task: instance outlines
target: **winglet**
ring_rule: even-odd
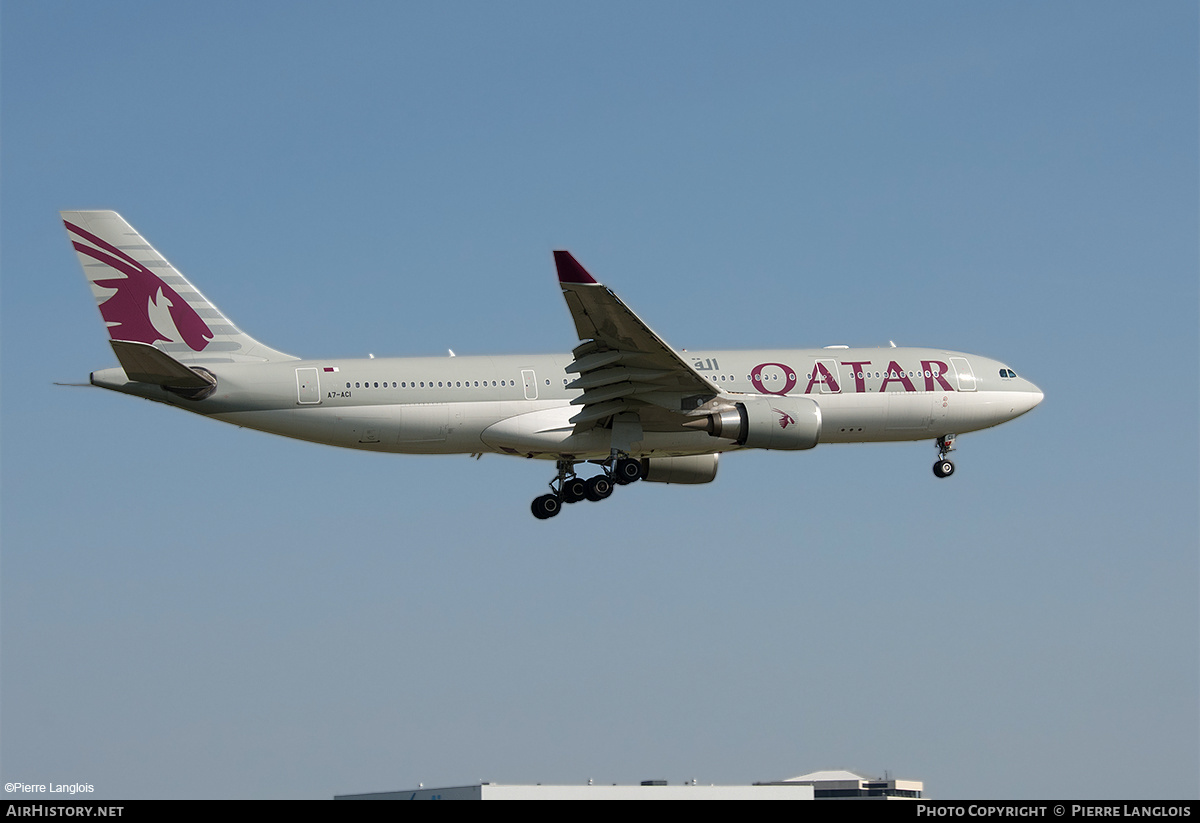
[[[567,250],[556,250],[553,252],[560,283],[589,284],[599,284]]]

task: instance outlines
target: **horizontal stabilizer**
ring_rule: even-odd
[[[153,346],[138,342],[110,340],[111,345],[128,379],[135,382],[149,383],[172,389],[204,389],[215,385],[215,380],[207,375],[193,370]]]

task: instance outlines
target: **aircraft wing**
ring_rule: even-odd
[[[683,415],[720,394],[714,385],[698,373],[654,332],[610,290],[598,282],[566,251],[555,251],[554,255],[561,288],[582,342],[573,352],[574,361],[566,370],[579,375],[568,387],[583,390],[583,394],[570,402],[583,408],[570,419],[578,432],[590,429],[605,418],[626,412],[639,413],[651,406]]]

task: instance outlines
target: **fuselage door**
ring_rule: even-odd
[[[536,400],[538,396],[538,390],[536,376],[534,370],[527,369],[521,371],[523,382],[525,400]]]
[[[321,403],[318,373],[317,368],[296,368],[296,374],[298,398],[297,402],[302,405],[309,404],[317,404]]]
[[[816,362],[816,367],[819,377],[821,394],[840,393],[840,382],[838,365],[836,360],[828,359],[823,359]]]
[[[952,368],[955,372],[959,391],[964,392],[972,392],[976,390],[976,379],[970,366],[967,360],[963,358],[951,357],[950,359]]]

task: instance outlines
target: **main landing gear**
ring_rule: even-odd
[[[534,516],[539,519],[547,519],[558,514],[564,503],[574,503],[585,499],[597,502],[609,498],[616,485],[626,485],[642,478],[643,474],[642,464],[639,460],[623,455],[615,454],[602,463],[603,473],[586,480],[576,475],[574,468],[576,464],[585,461],[561,460],[557,462],[558,475],[550,484],[551,493],[538,497],[532,502],[531,509]]]
[[[954,451],[953,446],[955,435],[950,434],[937,437],[937,445],[939,457],[933,466],[933,472],[937,477],[942,478],[951,476],[955,470],[955,464],[945,457],[949,452]]]

